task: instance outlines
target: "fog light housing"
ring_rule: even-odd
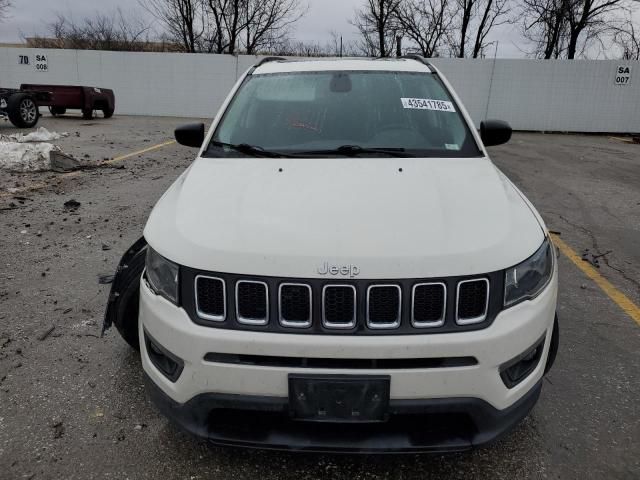
[[[511,389],[520,383],[532,373],[538,365],[542,356],[544,350],[546,333],[536,344],[524,352],[500,367],[500,375],[503,382],[507,388]]]
[[[167,378],[172,382],[175,383],[182,373],[184,366],[184,362],[179,358],[164,348],[148,334],[145,329],[144,334],[145,345],[148,357],[153,365]]]

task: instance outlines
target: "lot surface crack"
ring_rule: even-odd
[[[558,217],[567,224],[584,233],[591,239],[592,248],[596,253],[592,255],[593,259],[601,259],[607,267],[617,272],[627,281],[633,285],[638,292],[640,292],[640,281],[632,277],[624,270],[611,264],[611,261],[608,256],[614,251],[612,250],[608,250],[603,252],[594,233],[589,229],[570,220],[561,214],[553,212],[550,212]]]

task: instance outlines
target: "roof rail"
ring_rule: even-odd
[[[260,60],[255,66],[256,68],[261,66],[267,63],[277,61],[286,61],[287,59],[283,57],[273,56],[269,56]]]
[[[283,57],[273,56],[269,56],[263,58],[256,64],[252,67],[248,73],[250,75],[258,68],[263,65],[270,62],[279,61],[286,61],[287,59]]]
[[[436,70],[432,65],[427,59],[420,55],[414,54],[407,54],[409,55],[404,55],[400,58],[418,61],[426,66],[436,74]]]

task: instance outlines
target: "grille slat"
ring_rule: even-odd
[[[264,282],[241,280],[236,283],[236,315],[239,323],[250,325],[264,325],[268,324],[269,309],[268,290],[268,285]]]
[[[328,328],[343,329],[349,329],[355,327],[357,310],[356,302],[357,296],[355,287],[351,285],[326,285],[323,289],[323,302],[322,307],[323,325]]]
[[[226,300],[225,283],[222,279],[215,277],[198,276],[195,281],[196,285],[196,306],[198,316],[206,320],[221,322],[226,319]]]
[[[466,325],[483,322],[487,316],[489,296],[489,281],[483,278],[481,279],[466,280],[458,283],[457,292],[457,298],[456,321],[459,325]]]
[[[412,297],[412,323],[415,328],[435,328],[443,325],[446,317],[446,285],[443,283],[425,283],[414,285]]]
[[[368,288],[367,293],[367,324],[369,328],[376,329],[389,329],[396,328],[400,325],[401,315],[401,290],[399,286],[395,285],[373,285]]]
[[[312,322],[312,291],[309,285],[302,284],[282,283],[279,288],[279,307],[280,323],[286,327],[290,327],[305,328],[310,326]]]

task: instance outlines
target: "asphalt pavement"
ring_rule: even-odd
[[[462,454],[381,456],[294,454],[212,447],[179,431],[153,409],[145,394],[140,360],[113,330],[99,337],[109,286],[99,284],[99,276],[112,274],[124,250],[140,236],[147,216],[160,195],[190,163],[195,151],[170,143],[173,127],[194,119],[123,117],[88,121],[72,116],[61,118],[42,117],[41,126],[71,135],[54,143],[90,166],[109,161],[101,167],[68,174],[43,173],[17,174],[0,171],[0,479],[284,479],[540,479],[640,479],[640,326],[621,305],[621,298],[640,306],[640,146],[607,136],[516,134],[509,144],[491,149],[493,160],[534,203],[549,226],[579,259],[559,256],[561,343],[556,365],[544,382],[542,396],[530,416],[510,435],[490,447]],[[584,261],[614,289],[606,292],[577,266]],[[16,131],[0,124],[0,135]]]

